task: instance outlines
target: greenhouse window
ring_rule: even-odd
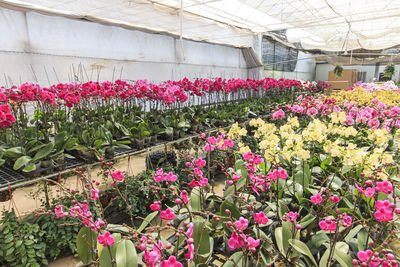
[[[264,37],[262,41],[262,59],[264,66],[264,70],[280,71],[284,71],[293,72],[296,68],[298,52],[297,50],[286,46],[270,38]]]

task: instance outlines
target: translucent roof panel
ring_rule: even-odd
[[[343,51],[361,48],[373,50],[387,48],[400,44],[400,0],[94,0],[5,0],[0,2],[0,6],[11,8],[23,8],[29,10],[35,10],[43,13],[77,18],[126,27],[139,28],[154,32],[163,32],[194,40],[213,42],[245,47],[252,46],[253,36],[258,33],[266,33],[273,31],[286,30],[287,41],[293,43],[300,43],[304,49],[320,49],[330,51]]]

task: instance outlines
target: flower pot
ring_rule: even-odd
[[[170,141],[174,140],[174,134],[173,133],[171,134],[166,134],[166,138],[169,142]]]
[[[64,170],[66,166],[65,165],[65,156],[63,155],[58,157],[54,160],[55,169],[59,171],[60,171]]]
[[[40,166],[42,170],[40,173],[43,175],[44,174],[51,174],[53,172],[54,166],[53,161],[51,160],[44,160],[46,161],[41,161]]]
[[[105,150],[105,158],[108,159],[112,159],[115,155],[115,147],[107,147]]]
[[[140,150],[144,148],[145,144],[145,139],[135,139],[135,147]]]
[[[196,125],[192,125],[192,131],[195,132],[199,132],[200,126],[199,124],[194,124]]]
[[[158,135],[156,134],[152,136],[151,137],[151,144],[155,145],[157,143],[158,139]]]
[[[145,146],[147,147],[151,145],[151,137],[146,137],[145,140]]]
[[[95,161],[96,157],[95,153],[94,151],[86,150],[80,150],[80,157],[87,163],[93,163]]]

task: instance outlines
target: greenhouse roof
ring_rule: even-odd
[[[49,15],[56,15],[86,20],[128,28],[140,29],[153,32],[170,34],[192,40],[226,44],[241,47],[247,47],[252,46],[255,35],[260,33],[270,35],[274,32],[280,32],[283,40],[296,45],[304,49],[318,49],[328,51],[349,51],[355,49],[377,50],[392,47],[400,44],[400,0],[395,0],[0,0],[0,6],[14,9],[33,10]]]

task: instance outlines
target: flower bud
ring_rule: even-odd
[[[227,183],[229,185],[233,185],[234,182],[232,180],[228,180]]]
[[[227,210],[226,208],[225,213],[229,215],[231,214],[231,211],[228,209]]]
[[[352,265],[354,266],[358,266],[359,264],[358,260],[354,259],[352,261]]]
[[[166,249],[170,249],[172,246],[172,244],[171,243],[167,243],[166,245]]]
[[[297,223],[296,228],[298,230],[302,229],[302,227],[299,223],[298,225]]]

